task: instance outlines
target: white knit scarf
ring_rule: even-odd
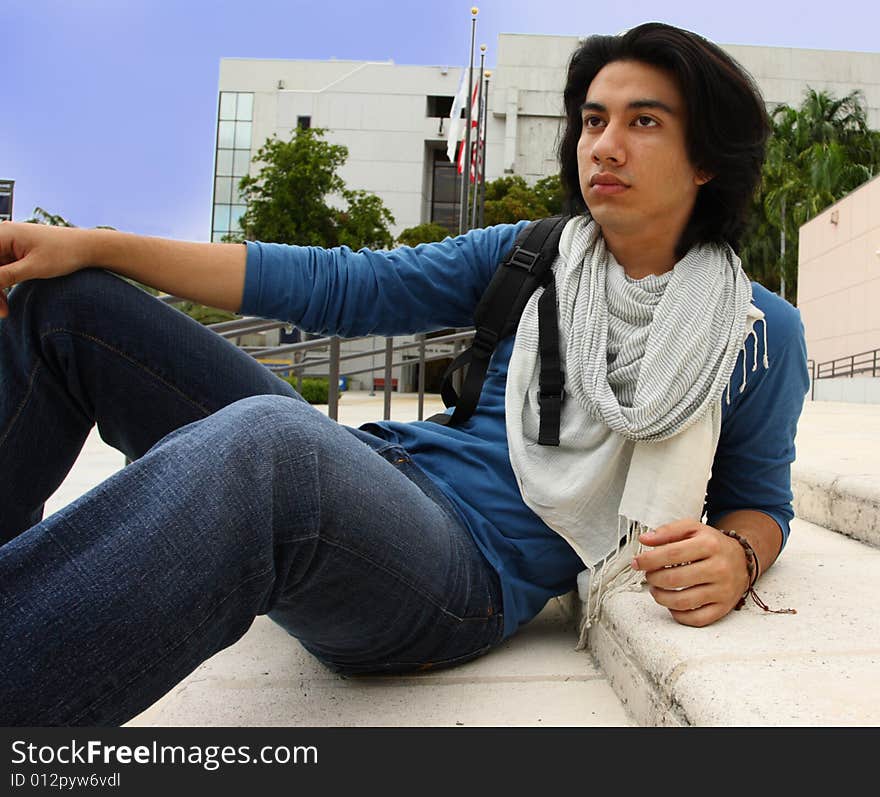
[[[628,277],[607,248],[599,226],[588,214],[573,219],[564,228],[553,268],[558,298],[559,339],[565,386],[558,447],[538,445],[539,413],[537,397],[539,384],[538,304],[543,288],[533,293],[520,319],[509,367],[506,389],[506,425],[511,462],[524,502],[573,547],[586,567],[577,580],[582,606],[579,647],[586,645],[586,633],[610,593],[639,584],[642,576],[628,565],[641,548],[637,537],[644,531],[684,517],[700,518],[720,432],[721,402],[739,354],[762,312],[751,304],[751,285],[730,246],[697,245],[668,272],[635,280]],[[765,323],[764,364],[767,368]]]

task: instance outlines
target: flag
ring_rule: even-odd
[[[479,138],[474,149],[474,156],[472,159],[472,164],[470,177],[472,183],[477,182],[479,179],[483,169],[483,157],[484,141]]]
[[[450,162],[455,162],[458,143],[462,136],[464,126],[461,119],[461,111],[466,101],[467,95],[467,85],[466,80],[467,70],[463,68],[458,89],[454,98],[450,114],[447,149],[447,155]]]
[[[471,182],[474,182],[474,161],[473,150],[478,140],[479,136],[478,124],[479,118],[479,94],[478,96],[479,85],[475,85],[473,89],[471,108],[471,145],[472,149],[471,166]],[[458,150],[457,165],[457,173],[462,174],[463,170],[465,142],[462,140],[461,145]],[[464,139],[464,129],[459,134],[459,138]],[[466,125],[462,125],[463,129]]]
[[[480,138],[476,141],[472,140],[471,147],[470,182],[475,184],[482,169],[483,153],[484,143]],[[457,174],[463,173],[463,167],[465,143],[461,142],[456,163],[457,165]]]

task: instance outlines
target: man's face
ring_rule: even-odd
[[[689,161],[685,142],[686,107],[675,79],[664,70],[638,61],[617,61],[609,64],[599,71],[588,88],[582,110],[582,130],[577,149],[580,188],[592,215],[600,225],[609,244],[621,236],[634,236],[641,240],[663,242],[668,238],[676,242],[687,223],[700,185],[706,182]]]

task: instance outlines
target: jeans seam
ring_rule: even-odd
[[[0,447],[4,444],[14,426],[31,397],[36,377],[42,365],[38,361],[34,366],[29,377],[27,389],[23,398],[6,427],[0,440]]]
[[[440,605],[434,598],[412,583],[402,575],[356,550],[336,541],[324,539],[324,542],[359,558],[388,574],[428,601],[433,606],[446,616],[458,622],[480,621],[484,622],[494,615],[471,617],[461,617]]]
[[[41,365],[39,359],[37,359],[29,377],[28,386],[24,397],[6,427],[0,440],[0,446],[5,442],[21,413],[31,396],[36,377]],[[21,315],[26,315],[33,296],[34,291],[28,291],[25,294]]]
[[[139,678],[154,668],[183,645],[206,625],[216,613],[219,608],[238,592],[247,584],[274,571],[274,565],[240,582],[233,591],[229,593],[216,603],[210,613],[184,637],[166,651],[165,655],[153,661],[147,666],[141,669],[127,681],[111,692],[102,696],[88,705],[72,719],[70,723],[76,723],[81,717],[127,688]]]
[[[207,416],[211,414],[210,410],[199,402],[192,398],[179,388],[169,382],[160,375],[126,353],[99,338],[80,332],[63,328],[53,328],[46,331],[39,336],[41,345],[45,338],[56,333],[62,333],[90,341],[117,355],[154,379],[175,393]]]

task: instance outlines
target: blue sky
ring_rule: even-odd
[[[80,226],[107,224],[132,232],[191,240],[208,240],[219,62],[222,57],[392,60],[398,64],[465,65],[469,56],[471,4],[455,1],[379,2],[375,0],[335,0],[327,3],[271,0],[0,0],[3,45],[0,49],[0,178],[16,180],[14,219],[26,219],[37,205],[61,214]],[[721,43],[876,51],[879,16],[874,3],[840,0],[833,3],[684,0],[608,2],[557,0],[491,0],[478,4],[477,44],[487,43],[487,65],[493,65],[499,32],[580,35],[616,32],[650,19],[687,27]]]

